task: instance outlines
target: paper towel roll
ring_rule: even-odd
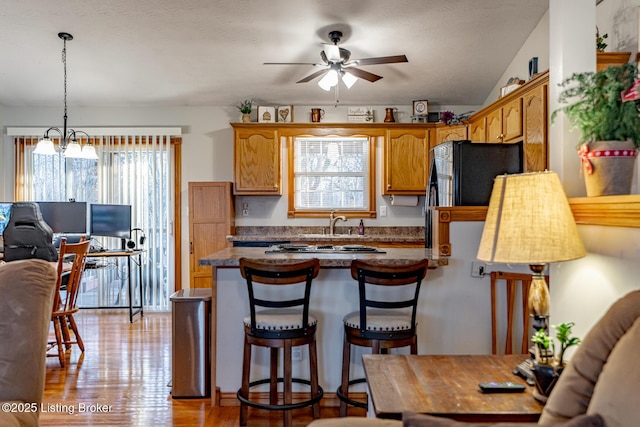
[[[391,205],[398,206],[417,206],[418,202],[418,196],[400,195],[390,195]]]

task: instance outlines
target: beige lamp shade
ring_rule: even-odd
[[[579,236],[574,218],[558,176],[555,172],[540,172],[498,176],[495,180],[479,248],[477,258],[486,262],[505,263],[541,264],[571,260],[586,256],[586,252]]]

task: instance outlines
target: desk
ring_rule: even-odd
[[[526,384],[523,380],[512,374],[512,368],[522,361],[523,355],[469,355],[465,356],[413,355],[378,355],[364,354],[363,359],[365,373],[376,417],[401,419],[402,412],[408,411],[452,418],[459,421],[476,422],[536,422],[540,416],[543,405],[534,399],[531,385],[523,393],[500,393],[484,394],[479,390],[478,383],[491,381],[502,382],[510,381]]]
[[[94,252],[87,253],[88,258],[127,258],[128,299],[130,322],[133,322],[133,316],[139,313],[142,318],[143,316],[143,306],[144,296],[142,282],[142,273],[141,254],[145,251],[139,250],[135,250],[131,251],[116,251]],[[133,287],[131,275],[131,264],[134,260],[134,258],[138,258],[134,261],[138,264],[139,306],[133,306]]]

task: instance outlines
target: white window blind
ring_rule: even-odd
[[[367,137],[306,138],[296,137],[294,143],[294,205],[296,210],[329,210],[333,209],[362,211],[369,208],[369,141]]]

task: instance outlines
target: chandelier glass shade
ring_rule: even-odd
[[[58,133],[60,138],[59,149],[63,152],[65,157],[72,158],[99,159],[98,158],[95,148],[91,142],[89,136],[86,132],[67,128],[67,72],[66,49],[66,42],[72,40],[73,36],[68,33],[60,32],[57,36],[63,40],[62,60],[64,71],[64,105],[63,128],[62,130],[56,127],[50,127],[45,133],[43,137],[38,143],[33,153],[38,154],[53,155],[57,154],[54,142],[48,135],[52,131]],[[77,134],[85,134],[87,141],[83,147],[77,138]]]

